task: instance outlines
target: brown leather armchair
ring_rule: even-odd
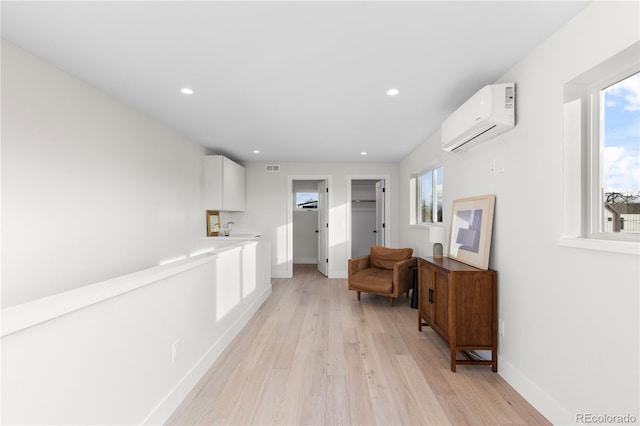
[[[400,294],[407,293],[413,286],[413,271],[408,267],[417,265],[417,258],[412,256],[413,252],[411,248],[395,249],[372,245],[370,255],[348,260],[348,289],[356,291],[358,302],[362,291],[388,297],[390,305],[394,306],[394,301]]]

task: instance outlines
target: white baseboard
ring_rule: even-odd
[[[499,363],[499,373],[505,380],[510,385],[519,393],[536,409],[553,424],[575,424],[576,421],[575,414],[569,411],[550,395],[542,389],[508,361],[504,358],[500,358]]]
[[[164,424],[187,396],[198,382],[204,375],[235,337],[239,334],[259,308],[271,294],[272,290],[271,284],[269,284],[255,301],[246,310],[230,328],[224,333],[220,337],[165,397],[147,416],[140,424],[153,425]]]

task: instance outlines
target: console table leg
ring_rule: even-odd
[[[451,360],[451,370],[452,372],[456,372],[456,358],[457,352],[454,345],[452,345],[451,348],[450,358]]]

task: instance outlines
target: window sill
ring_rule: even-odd
[[[563,237],[558,240],[558,245],[565,247],[579,248],[584,249],[594,250],[633,255],[640,256],[640,242],[597,239],[577,237]]]

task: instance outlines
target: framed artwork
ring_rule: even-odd
[[[220,220],[219,211],[207,210],[206,212],[207,232],[207,236],[218,236],[218,232],[220,228]]]
[[[484,270],[488,269],[495,199],[494,194],[476,197],[454,200],[452,210],[451,232],[449,243],[449,257],[470,265]]]

